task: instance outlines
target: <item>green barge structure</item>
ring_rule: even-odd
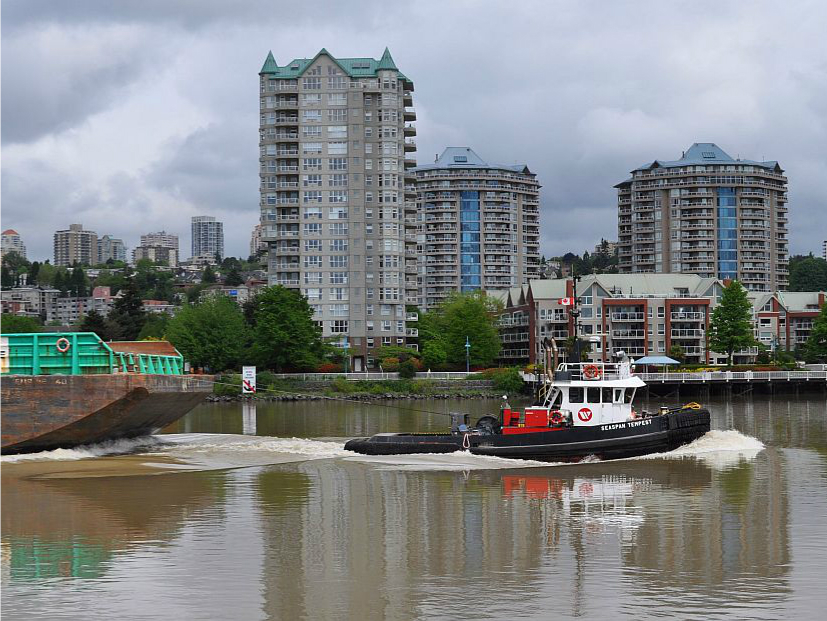
[[[183,356],[167,341],[104,342],[95,332],[75,333],[33,333],[0,335],[0,391],[2,399],[0,414],[0,452],[7,454],[34,452],[150,435],[182,417],[213,391],[210,376],[185,374]]]

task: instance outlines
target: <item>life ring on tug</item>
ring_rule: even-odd
[[[565,418],[562,412],[558,410],[554,410],[556,411],[551,412],[550,421],[553,425],[558,426],[563,424]]]
[[[56,348],[58,352],[62,353],[66,353],[70,349],[71,345],[70,341],[64,337],[60,337],[56,342]]]
[[[588,380],[592,380],[599,379],[601,375],[601,370],[597,365],[593,364],[588,364],[583,367],[583,374],[584,378]]]

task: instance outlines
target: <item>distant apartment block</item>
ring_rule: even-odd
[[[629,179],[617,185],[618,197],[619,268],[622,273],[694,273],[706,278],[737,279],[750,291],[786,290],[788,283],[788,235],[787,178],[777,162],[734,159],[713,143],[696,143],[677,160],[653,162],[633,170]]]
[[[2,232],[2,237],[0,240],[0,259],[10,252],[14,252],[26,259],[26,247],[21,238],[18,232],[12,229],[8,229]]]
[[[98,239],[98,248],[97,263],[104,264],[109,260],[127,262],[127,252],[123,240],[112,237],[108,235],[104,235]]]
[[[268,246],[268,282],[298,289],[308,298],[324,335],[352,352],[351,369],[358,371],[373,365],[373,350],[384,345],[406,345],[415,328],[407,328],[405,304],[416,302],[416,197],[411,169],[415,166],[413,83],[397,67],[387,48],[381,58],[336,58],[323,48],[315,57],[294,59],[281,67],[269,53],[260,73],[260,195],[262,239]]]
[[[224,242],[223,223],[210,216],[197,216],[192,218],[191,224],[192,244],[192,257],[196,257],[208,254],[224,256]]]
[[[134,248],[132,256],[134,264],[143,259],[152,261],[154,263],[163,263],[170,267],[178,267],[178,250],[174,247],[155,245],[142,245]]]
[[[463,292],[483,289],[488,291],[503,290],[526,283],[538,277],[540,268],[539,241],[539,182],[526,165],[509,166],[489,164],[468,147],[448,147],[434,163],[414,168],[418,207],[418,304],[425,308],[433,307],[453,292]]]
[[[163,231],[149,233],[141,235],[140,242],[141,246],[149,247],[154,246],[166,248],[171,248],[176,250],[176,255],[179,250],[179,239],[178,235],[168,233],[162,230]]]
[[[95,265],[98,260],[98,238],[96,232],[84,230],[81,224],[73,224],[66,230],[56,231],[54,235],[54,266],[70,266],[76,263],[88,265]]]
[[[257,223],[252,230],[249,251],[249,256],[254,256],[263,251],[267,251],[267,245],[262,238],[262,225]]]
[[[699,363],[725,362],[726,355],[709,350],[707,336],[712,312],[717,305],[724,287],[723,281],[690,274],[602,274],[582,276],[576,288],[580,307],[579,336],[592,343],[590,358],[595,361],[612,361],[621,351],[635,359],[647,355],[669,355],[679,351],[684,361]],[[553,338],[561,350],[565,348],[567,339],[574,334],[574,319],[570,312],[571,306],[561,303],[574,295],[574,283],[572,279],[534,280],[527,285],[513,289],[503,296],[504,308],[498,319],[502,345],[500,359],[504,364],[533,363],[542,360],[541,347],[544,338]],[[806,343],[814,319],[825,302],[825,292],[750,292],[755,338],[770,350],[793,350]],[[751,348],[737,353],[736,360],[743,362],[754,361],[759,349]]]

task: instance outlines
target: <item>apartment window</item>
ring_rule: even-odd
[[[348,239],[333,239],[329,241],[329,247],[330,251],[337,252],[343,252],[348,250]]]
[[[658,324],[657,327],[657,334],[660,335],[665,335],[665,325],[663,324]]]
[[[321,251],[322,249],[322,244],[321,240],[317,239],[313,239],[311,240],[305,240],[304,247],[306,252]]]
[[[328,185],[332,187],[348,186],[348,177],[346,173],[344,174],[335,174],[331,175],[328,179]]]
[[[347,202],[348,198],[347,190],[334,190],[329,192],[328,202],[333,203],[343,203]]]
[[[317,126],[303,126],[302,129],[303,136],[306,138],[320,138],[322,134],[322,126]]]
[[[321,158],[303,158],[303,170],[307,171],[316,170],[322,170],[322,162]]]
[[[348,267],[348,255],[332,255],[328,257],[329,259],[329,266],[332,268],[339,268],[339,269]]]
[[[315,174],[311,175],[303,175],[303,185],[306,187],[312,186],[316,186],[321,187],[322,183],[322,176],[319,174]]]
[[[329,158],[329,170],[347,170],[347,158]]]
[[[303,230],[305,235],[321,235],[322,229],[322,223],[304,223]]]
[[[321,89],[321,77],[304,77],[302,80],[302,86],[304,89],[317,90]]]
[[[347,106],[347,93],[329,93],[328,96],[328,106]]]
[[[390,332],[391,330],[391,326],[392,322],[389,320],[382,320],[381,323],[381,331],[386,332]]]
[[[305,272],[304,276],[304,280],[305,284],[322,284],[322,272]]]
[[[305,255],[303,258],[305,268],[320,268],[322,265],[322,257],[319,255]]]
[[[348,300],[348,289],[341,287],[332,287],[329,292],[330,300],[344,301]]]
[[[372,96],[370,95],[365,95],[364,98],[364,104],[367,108],[368,107],[372,105]]]
[[[322,154],[322,143],[318,142],[307,142],[302,145],[304,155],[305,154]]]
[[[328,120],[331,122],[347,122],[347,109],[329,109],[328,112]]]
[[[347,138],[347,125],[332,125],[327,127],[328,137],[331,138]]]
[[[303,219],[322,219],[322,207],[303,207]]]
[[[321,105],[321,94],[302,94],[302,106]]]
[[[372,137],[373,132],[371,127],[365,127],[364,134],[365,137],[367,138]],[[367,149],[367,144],[366,147]]]
[[[348,332],[348,320],[332,320],[329,322],[330,328],[330,332],[334,334],[343,334]]]
[[[371,192],[365,192],[365,201],[368,202],[373,202],[373,193]],[[367,214],[367,209],[366,212]]]
[[[332,141],[328,143],[328,154],[334,155],[345,154],[347,153],[347,141]]]
[[[330,272],[330,284],[347,284],[348,280],[348,273],[346,272],[336,271],[338,272]]]
[[[322,299],[322,290],[319,288],[304,288],[304,294],[308,299],[313,301]]]
[[[347,223],[342,222],[338,222],[329,224],[329,230],[330,234],[335,235],[348,235],[348,227]]]
[[[657,312],[657,316],[660,318],[664,318],[665,316],[665,307],[658,307]]]
[[[349,313],[349,304],[330,304],[329,307],[329,312],[331,316],[336,317],[347,317]]]
[[[373,143],[367,142],[366,141],[365,148],[365,153],[368,154],[372,154],[373,152]]]
[[[346,220],[348,217],[348,211],[347,207],[332,207],[329,211],[329,220]]]
[[[317,109],[302,110],[303,121],[308,122],[321,122],[321,110]]]
[[[337,76],[335,77],[328,77],[327,81],[329,90],[340,90],[348,88],[348,78],[343,76]]]
[[[322,191],[305,191],[303,194],[303,199],[305,203],[314,202],[322,202]]]

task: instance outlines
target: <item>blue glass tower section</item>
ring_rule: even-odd
[[[462,191],[460,209],[460,283],[462,292],[473,291],[481,288],[480,226],[480,206],[479,191]]]
[[[736,196],[734,188],[717,188],[717,238],[718,260],[717,270],[719,279],[737,279],[737,229]]]

